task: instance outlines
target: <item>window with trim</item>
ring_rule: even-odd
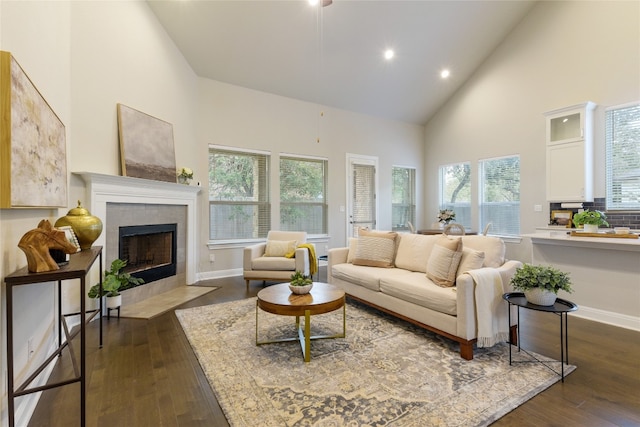
[[[406,231],[410,230],[409,224],[416,225],[415,215],[416,209],[416,197],[415,168],[399,167],[392,167],[392,227],[393,231]]]
[[[469,162],[439,166],[439,182],[440,186],[439,195],[439,210],[449,209],[454,211],[456,216],[454,222],[461,224],[466,228],[471,228],[471,179],[470,181],[471,170]],[[437,222],[437,212],[433,212],[432,222]]]
[[[328,175],[327,171],[328,161],[325,159],[296,157],[297,156],[280,155],[280,229],[287,231],[305,231],[309,234],[327,234],[327,196],[326,192]]]
[[[640,210],[640,102],[628,105],[613,107],[606,110],[605,140],[606,152],[606,210]]]
[[[482,230],[488,223],[492,224],[490,230],[491,234],[495,234],[507,236],[518,236],[520,232],[520,160],[519,155],[499,158],[487,159],[479,162],[479,178],[480,221],[479,226]]]
[[[270,156],[266,153],[225,148],[216,146],[209,146],[209,198],[210,240],[254,239],[265,238],[270,227],[270,212],[271,208],[269,190],[269,162]]]

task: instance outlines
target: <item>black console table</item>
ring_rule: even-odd
[[[561,352],[560,365],[560,372],[556,371],[552,368],[544,361],[538,359],[525,350],[523,351],[548,368],[561,376],[562,383],[564,380],[564,363],[568,364],[568,341],[567,330],[568,313],[575,311],[579,308],[575,303],[559,298],[557,298],[554,304],[549,306],[545,306],[529,303],[522,292],[513,292],[503,294],[503,299],[507,301],[509,305],[508,314],[510,326],[511,322],[511,305],[515,305],[517,309],[518,338],[517,336],[518,351],[521,351],[520,342],[521,344],[520,333],[520,308],[523,308],[556,314],[560,317],[560,348]],[[510,342],[509,349],[509,358],[510,366],[512,363],[512,351]]]
[[[94,263],[99,258],[100,293],[102,293],[102,247],[94,247],[71,255],[68,264],[61,266],[59,270],[36,273],[30,273],[26,266],[5,277],[6,289],[7,351],[8,403],[8,415],[9,427],[15,427],[15,398],[32,393],[70,384],[80,382],[80,401],[81,425],[85,427],[86,415],[86,365],[85,360],[86,338],[86,323],[92,319],[101,312],[101,304],[98,309],[87,311],[86,304],[86,277]],[[14,383],[13,311],[13,287],[46,282],[57,282],[58,288],[57,312],[58,316],[58,347],[22,384],[15,388]],[[27,388],[35,379],[67,346],[69,348],[75,376],[71,378],[42,386]],[[79,279],[80,309],[79,313],[62,314],[62,303],[61,290],[62,280]],[[80,364],[78,368],[71,340],[78,334],[77,330],[71,334],[67,326],[66,317],[80,315]],[[100,317],[100,347],[102,347],[102,321]],[[66,339],[63,344],[62,337],[63,331]]]

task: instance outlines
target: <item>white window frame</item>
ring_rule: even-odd
[[[633,153],[626,156],[625,168],[614,165],[614,153],[613,149],[616,141],[614,133],[616,132],[612,127],[611,117],[616,111],[628,109],[634,107],[640,111],[640,101],[635,102],[610,107],[605,109],[605,153],[606,197],[606,211],[640,211],[640,198],[636,201],[618,201],[614,200],[621,191],[613,192],[614,185],[623,186],[626,180],[629,190],[637,191],[640,186],[640,167],[634,170],[629,165]],[[635,139],[631,138],[631,143],[635,143],[635,153],[640,153],[640,138]],[[637,124],[632,127],[640,132],[640,116]],[[627,152],[632,153],[633,148]]]
[[[396,165],[392,167],[392,191],[395,184],[393,178],[393,174],[396,169],[409,171],[409,175],[407,184],[409,188],[405,189],[408,196],[408,199],[398,203],[394,203],[392,193],[392,212],[395,206],[406,209],[407,213],[406,219],[400,224],[396,224],[394,220],[392,226],[392,231],[409,231],[408,221],[415,227],[416,225],[416,168],[414,167],[400,166]],[[392,213],[392,221],[393,219],[393,211]]]
[[[518,202],[512,201],[485,202],[485,171],[487,163],[504,159],[518,158],[519,167],[518,169],[519,179],[519,183],[521,183],[521,178],[520,155],[508,155],[504,156],[484,159],[479,160],[478,165],[478,196],[479,218],[478,226],[479,230],[483,230],[489,222],[492,224],[490,228],[491,234],[510,237],[518,237],[520,234],[520,208],[521,204],[520,191],[520,185],[518,185]],[[488,216],[485,212],[485,205],[489,204],[504,204],[506,209],[511,210],[511,218],[516,218],[517,220],[515,227],[511,224],[505,222],[494,216]],[[513,205],[509,208],[508,204]]]
[[[322,211],[320,229],[320,233],[308,233],[309,236],[324,236],[328,235],[328,197],[327,193],[328,185],[328,158],[324,157],[308,156],[296,154],[280,153],[279,158],[279,177],[282,178],[282,171],[281,164],[282,160],[304,161],[324,164],[323,165],[322,188],[322,200],[315,202],[303,202],[293,203],[283,202],[282,193],[282,185],[280,185],[280,216],[282,216],[283,206],[294,205],[298,205],[302,207],[313,205],[322,206]],[[287,229],[279,220],[280,229],[284,230]],[[297,230],[289,230],[292,231],[299,231]],[[308,231],[306,230],[298,230],[301,231]]]
[[[211,206],[223,204],[231,205],[235,202],[211,200],[209,196],[209,246],[215,245],[219,245],[232,247],[236,244],[244,244],[264,240],[269,229],[272,214],[271,197],[269,193],[269,188],[271,153],[267,151],[254,150],[220,145],[209,145],[208,157],[212,150],[223,152],[228,152],[229,154],[263,156],[265,157],[265,170],[263,175],[267,181],[260,185],[267,191],[266,195],[266,199],[259,202],[237,202],[240,204],[262,204],[261,212],[266,212],[266,217],[258,220],[259,231],[254,229],[254,237],[227,238],[215,239],[211,238],[213,231],[211,221]],[[211,183],[209,183],[209,191],[213,191]],[[209,163],[208,170],[212,166]]]
[[[472,205],[471,182],[471,163],[467,161],[468,162],[457,162],[439,166],[438,177],[439,175],[439,209],[443,210],[447,209],[452,210],[457,214],[454,222],[463,225],[466,229],[471,228],[472,224]],[[469,188],[469,201],[461,202],[452,203],[445,199],[446,189],[445,190],[446,179],[445,175],[448,169],[460,165],[469,167],[469,183],[467,184]],[[438,221],[437,216],[437,212],[435,212],[433,218],[434,223]]]

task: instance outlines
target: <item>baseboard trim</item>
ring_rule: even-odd
[[[231,269],[225,270],[211,271],[201,272],[197,273],[197,280],[200,281],[237,276],[242,276],[244,271],[240,268],[237,269]]]
[[[615,326],[633,330],[640,331],[640,317],[626,315],[608,311],[582,306],[575,312],[571,313],[571,315],[577,317],[595,321]]]

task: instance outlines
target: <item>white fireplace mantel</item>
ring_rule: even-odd
[[[86,192],[88,200],[88,208],[92,215],[96,216],[105,222],[107,213],[107,203],[155,204],[162,205],[182,205],[187,207],[186,242],[186,280],[188,285],[196,282],[196,258],[197,236],[196,232],[197,218],[197,197],[200,187],[137,178],[109,175],[87,172],[73,172],[86,182]],[[105,245],[105,232],[96,240],[95,245]]]

